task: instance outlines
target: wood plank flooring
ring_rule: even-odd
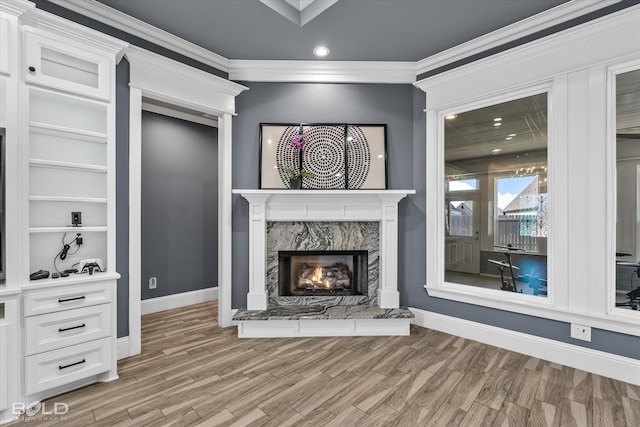
[[[293,338],[289,339],[237,339],[236,328],[221,329],[217,325],[217,305],[213,302],[142,316],[142,355],[118,361],[120,379],[110,383],[96,384],[50,399],[47,403],[63,402],[69,405],[69,412],[61,419],[40,420],[27,418],[9,425],[112,426],[415,426],[570,426],[582,427],[640,426],[640,387],[427,329],[412,326],[410,337]]]

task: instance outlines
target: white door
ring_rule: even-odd
[[[445,229],[445,270],[476,274],[480,274],[480,206],[478,194],[457,194],[447,193],[445,197],[446,208]]]

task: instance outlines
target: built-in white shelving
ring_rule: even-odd
[[[97,132],[74,128],[72,128],[45,123],[31,121],[29,125],[32,133],[39,133],[44,135],[48,135],[83,140],[87,142],[106,143],[107,141],[107,134],[103,132]]]

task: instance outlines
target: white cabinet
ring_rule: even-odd
[[[126,47],[125,43],[35,9],[23,23],[20,67],[21,79],[19,107],[22,112],[20,126],[23,137],[18,157],[22,180],[20,207],[24,225],[21,234],[28,271],[21,272],[22,294],[22,394],[26,402],[38,400],[91,381],[108,381],[117,378],[116,347],[116,282],[119,277],[115,267],[115,65]],[[65,274],[86,259],[100,259],[104,268],[101,272]],[[58,275],[32,281],[28,273],[45,270]],[[80,213],[80,224],[74,224],[73,213]]]
[[[8,376],[8,345],[9,325],[3,322],[3,316],[0,316],[0,378],[4,379],[0,383],[0,411],[9,408],[9,385],[7,380]],[[2,311],[4,311],[4,305],[0,305],[2,307]]]
[[[41,32],[37,29],[29,29],[24,32],[24,42],[26,46],[24,62],[26,69],[25,82],[52,87],[86,96],[110,100],[112,86],[109,78],[115,65],[113,57],[105,56],[101,52],[95,53],[91,50],[80,40],[75,40],[47,32]]]
[[[25,395],[31,395],[115,369],[116,359],[114,354],[115,316],[113,297],[113,279],[94,283],[69,283],[79,279],[67,279],[67,284],[45,287],[41,290],[26,291],[23,296],[25,357]]]

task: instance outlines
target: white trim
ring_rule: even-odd
[[[391,319],[303,319],[238,321],[238,338],[273,338],[296,337],[365,336],[410,336],[411,318],[393,318]]]
[[[117,357],[117,361],[131,356],[132,355],[130,347],[130,336],[125,336],[117,339],[116,343],[117,351],[116,350]]]
[[[553,8],[494,31],[418,61],[416,65],[417,76],[425,73],[488,50],[535,33],[570,20],[616,3],[621,0],[586,1],[580,0],[572,0]]]
[[[50,2],[66,8],[135,36],[193,59],[204,64],[211,66],[224,72],[228,72],[229,61],[228,59],[156,27],[96,1],[97,0],[50,0]]]
[[[538,358],[640,386],[640,360],[616,355],[575,345],[569,344],[471,321],[414,308],[409,309],[416,315],[412,323],[418,326],[439,331]]]
[[[136,47],[130,47],[126,53],[130,63],[130,124],[129,145],[130,149],[129,170],[129,328],[131,355],[139,354],[141,350],[141,266],[141,134],[142,98],[144,97],[218,117],[218,274],[219,297],[218,312],[218,321],[221,327],[230,326],[231,316],[231,254],[232,235],[231,172],[231,118],[235,111],[235,96],[248,88]]]
[[[274,82],[316,82],[339,83],[376,83],[409,84],[416,82],[416,62],[366,61],[310,61],[288,60],[230,60],[229,71],[229,79],[239,81]]]
[[[167,107],[158,105],[143,101],[142,104],[142,110],[158,114],[183,120],[212,127],[217,127],[217,118],[210,118],[201,116],[174,108]]]
[[[185,292],[177,294],[142,300],[141,305],[141,313],[144,315],[172,309],[178,308],[210,301],[217,300],[218,296],[218,287],[211,287],[198,290]]]

